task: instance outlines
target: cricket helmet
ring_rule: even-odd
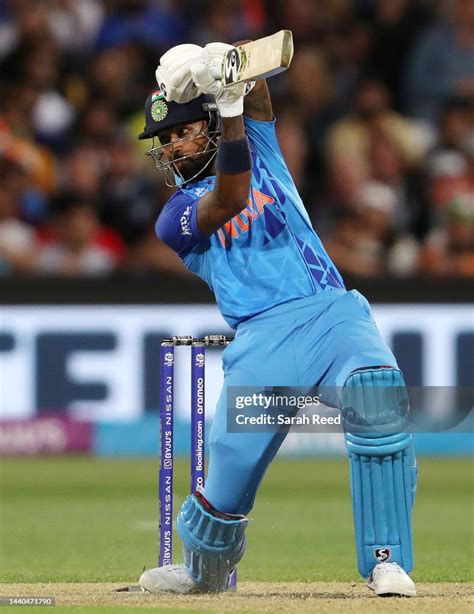
[[[220,135],[220,120],[216,104],[212,96],[203,94],[187,103],[179,104],[173,101],[167,101],[160,89],[156,88],[149,95],[145,104],[145,126],[138,139],[153,139],[151,149],[147,152],[155,161],[157,170],[165,172],[165,183],[172,187],[190,182],[200,176],[212,163],[217,153],[217,140]],[[200,151],[192,155],[182,156],[175,158],[173,148],[177,141],[172,144],[160,142],[159,132],[177,125],[193,122],[203,120],[207,122],[199,133],[179,140],[179,142],[186,140],[192,140],[198,137],[205,137],[205,144]],[[193,158],[193,159],[201,157],[203,162],[202,167],[191,177],[185,179],[176,165],[177,161]],[[169,148],[171,144],[171,157],[164,157],[164,147]]]
[[[149,95],[145,104],[145,127],[138,137],[140,140],[152,138],[156,135],[158,131],[183,123],[201,120],[210,120],[214,112],[217,116],[217,106],[212,96],[204,94],[184,104],[179,104],[173,101],[167,101],[159,88],[155,88]]]

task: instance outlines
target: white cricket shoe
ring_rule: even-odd
[[[410,597],[416,596],[416,587],[414,583],[408,575],[397,563],[381,562],[376,565],[367,581],[368,587],[380,596],[387,596],[396,595]]]
[[[185,594],[195,592],[199,592],[198,586],[188,573],[184,565],[180,564],[173,564],[146,570],[141,576],[139,580],[139,585],[145,590],[155,594],[166,592]]]

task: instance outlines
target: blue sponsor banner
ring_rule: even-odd
[[[468,456],[474,454],[474,433],[418,433],[414,435],[415,441],[415,448],[418,456],[426,455],[433,456]]]
[[[152,456],[158,458],[159,450],[159,422],[157,414],[149,414],[138,420],[130,422],[101,422],[94,425],[93,450],[94,454],[105,457],[130,456]],[[279,457],[315,456],[314,457],[345,456],[344,442],[342,436],[335,433],[326,434],[318,433],[304,433],[300,435],[293,434],[288,437],[280,452]],[[474,435],[470,433],[418,433],[414,435],[417,456],[468,456],[474,454]],[[190,426],[189,422],[176,418],[174,428],[174,452],[176,457],[189,457],[190,443]],[[206,424],[206,433],[209,433],[210,424]]]
[[[100,422],[95,424],[94,453],[99,456],[159,456],[159,423],[158,414],[151,413],[136,421],[124,422]],[[174,452],[176,456],[182,456],[189,455],[190,443],[190,432],[189,423],[175,418],[174,427]]]
[[[0,420],[30,419],[53,412],[80,421],[103,422],[132,422],[159,408],[159,356],[161,339],[176,335],[192,335],[198,338],[208,334],[232,334],[214,305],[125,305],[49,306],[0,305],[0,391],[7,391],[0,395]],[[474,351],[473,304],[451,305],[400,304],[396,305],[375,305],[373,311],[377,325],[383,337],[392,348],[409,386],[425,386],[461,387],[473,385],[472,358]],[[190,353],[186,347],[176,348],[175,373],[175,405],[182,420],[189,418],[190,398]],[[206,415],[210,420],[218,400],[223,378],[221,349],[217,347],[206,351]]]

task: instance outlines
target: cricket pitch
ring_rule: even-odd
[[[268,612],[303,613],[316,611],[321,613],[340,612],[362,613],[380,612],[382,607],[392,612],[432,612],[455,613],[469,610],[474,604],[474,585],[465,583],[426,583],[418,585],[418,597],[411,599],[390,597],[382,599],[374,595],[361,583],[354,584],[339,582],[300,582],[280,583],[258,582],[240,582],[237,592],[215,595],[168,595],[158,596],[147,593],[125,592],[115,592],[121,583],[68,583],[0,584],[0,596],[55,596],[57,606],[94,606],[94,611],[105,605],[110,612],[110,606],[130,608],[158,608],[162,611],[223,612],[243,612],[247,613]]]

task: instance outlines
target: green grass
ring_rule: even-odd
[[[157,553],[157,464],[149,460],[101,460],[85,458],[32,458],[0,460],[0,569],[2,582],[136,582],[143,568],[155,566]],[[262,581],[357,580],[347,463],[343,460],[282,460],[274,463],[267,475],[250,518],[248,551],[238,570],[240,579]],[[413,576],[416,581],[472,581],[473,541],[473,459],[420,459],[420,481],[415,512],[415,541],[416,569]],[[178,462],[176,474],[176,493],[177,505],[186,496],[188,488],[188,468],[186,462]],[[176,543],[176,558],[179,559],[179,543]]]

